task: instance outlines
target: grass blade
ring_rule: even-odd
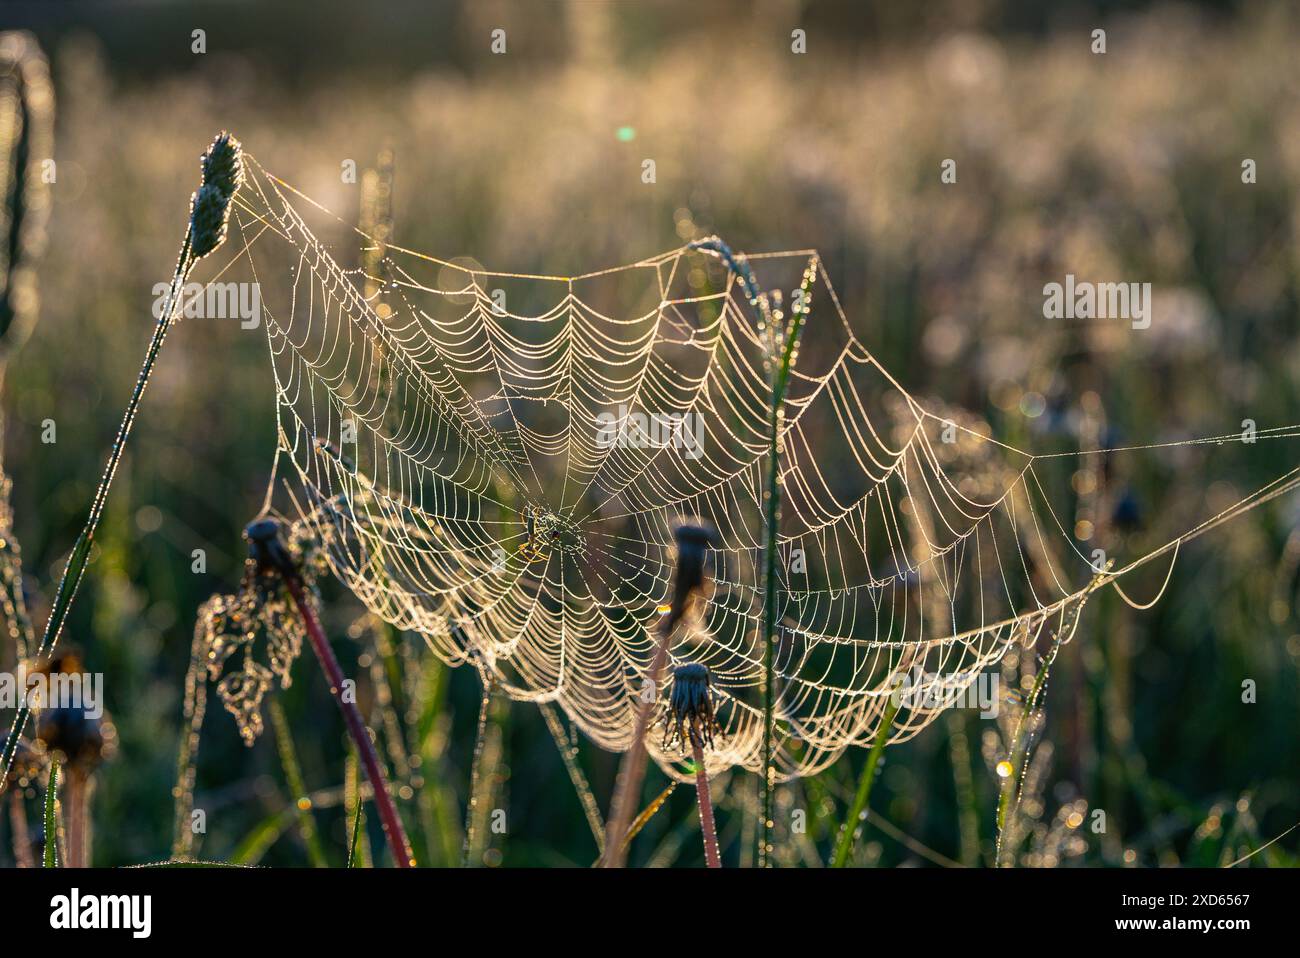
[[[49,868],[58,867],[57,844],[57,791],[59,766],[57,758],[51,757],[49,774],[44,807],[44,825],[45,843],[43,855],[43,867]]]
[[[275,731],[278,749],[290,792],[290,799],[297,816],[299,833],[306,847],[308,855],[313,867],[323,868],[328,866],[315,824],[310,802],[294,747],[288,721],[281,703],[277,697],[271,697],[269,707]]]
[[[831,865],[835,868],[845,868],[854,844],[859,822],[867,808],[878,765],[900,704],[896,694],[891,693],[859,781],[854,801],[842,826]]]
[[[346,868],[352,869],[355,865],[359,837],[361,833],[364,821],[363,812],[363,803],[357,800],[354,814]]]

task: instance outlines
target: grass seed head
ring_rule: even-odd
[[[242,144],[227,131],[222,131],[202,157],[203,184],[215,186],[228,198],[232,197],[242,184],[244,175],[242,157]]]
[[[208,255],[224,242],[227,231],[231,202],[244,177],[241,145],[237,139],[224,130],[203,155],[201,163],[203,178],[202,185],[192,198],[191,213],[191,254],[196,259]]]
[[[191,252],[196,259],[208,255],[223,243],[226,236],[229,211],[229,196],[223,193],[218,187],[211,184],[205,184],[192,196],[191,215],[191,231],[192,235]]]

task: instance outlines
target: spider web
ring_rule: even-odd
[[[471,664],[510,698],[557,705],[601,748],[627,750],[642,694],[666,701],[670,690],[644,687],[675,568],[673,529],[688,518],[714,526],[722,543],[710,553],[711,588],[674,636],[669,665],[700,661],[712,672],[720,734],[707,760],[711,770],[762,765],[764,511],[771,407],[768,336],[733,274],[709,254],[686,247],[615,269],[569,277],[498,273],[385,244],[357,230],[357,247],[334,250],[318,239],[309,222],[333,215],[246,156],[251,176],[238,196],[232,261],[260,285],[278,409],[277,453],[266,505],[282,494],[288,511],[320,540],[333,573],[374,613],[398,628],[413,630],[449,665]],[[767,287],[809,279],[810,310],[780,427],[780,623],[774,651],[777,779],[815,774],[850,746],[871,744],[899,676],[913,680],[889,732],[891,743],[912,737],[1013,646],[1070,638],[1089,593],[1164,555],[1171,566],[1181,543],[1298,485],[1294,470],[1123,566],[1093,564],[1051,506],[1041,457],[995,441],[979,423],[954,410],[929,411],[897,383],[855,335],[816,253],[800,250],[748,258]],[[667,773],[683,779],[682,756],[652,731],[648,750]],[[1236,433],[1176,444],[1239,442]],[[1258,432],[1261,439],[1297,435],[1288,427]]]

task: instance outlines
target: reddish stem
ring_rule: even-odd
[[[89,783],[84,772],[70,768],[64,784],[64,799],[67,854],[66,867],[81,868],[87,867],[89,863],[89,839],[87,813]]]
[[[693,727],[690,733],[693,750],[693,757],[696,773],[697,795],[706,863],[709,868],[721,868],[714,815],[708,778],[705,767],[702,745],[697,731]]]
[[[398,868],[412,867],[414,863],[405,831],[390,794],[372,740],[355,703],[344,700],[342,693],[344,678],[340,665],[325,637],[315,614],[306,599],[301,581],[297,576],[287,575],[284,580],[303,620],[313,648],[326,674],[332,693],[342,712],[350,734],[356,745],[370,783],[385,835]]]

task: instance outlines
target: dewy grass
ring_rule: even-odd
[[[995,865],[999,867],[1012,862],[1009,857],[1004,863],[1004,839],[1006,835],[1009,815],[1014,815],[1013,797],[1018,802],[1020,785],[1024,778],[1024,769],[1027,763],[1035,713],[1039,706],[1047,678],[1061,646],[1063,633],[1058,631],[1047,656],[1041,663],[1031,690],[1026,700],[1012,740],[1008,764],[1010,773],[1003,780],[998,802],[997,821],[998,831],[994,859]]]
[[[103,512],[109,491],[163,343],[172,324],[184,285],[198,260],[215,250],[224,242],[232,200],[243,180],[241,144],[228,133],[222,131],[202,158],[203,183],[192,198],[190,219],[161,316],[156,326],[83,528],[74,545],[58,587],[44,634],[36,653],[37,658],[48,656],[59,639],[69,610],[84,576],[97,528]],[[24,703],[18,710],[5,745],[1,773],[8,773],[20,737],[30,716],[31,707]]]
[[[670,781],[663,791],[657,796],[651,802],[632,822],[628,829],[624,842],[625,849],[645,826],[660,810],[677,787],[677,781]]]
[[[779,587],[776,575],[781,495],[780,452],[785,400],[791,369],[797,357],[799,338],[807,317],[812,285],[816,276],[816,261],[814,257],[804,272],[801,288],[794,301],[789,329],[781,328],[779,312],[771,317],[772,341],[774,347],[780,336],[781,350],[773,349],[769,447],[769,471],[767,485],[767,519],[765,553],[764,646],[763,651],[764,701],[764,729],[763,772],[760,782],[762,798],[759,828],[758,867],[770,867],[773,792],[774,784],[773,753],[775,680],[773,664],[773,649],[778,618]]]
[[[196,777],[195,757],[198,751],[200,735],[206,713],[207,689],[205,678],[206,666],[206,623],[200,618],[195,627],[191,650],[191,661],[186,673],[183,712],[183,722],[178,749],[177,774],[174,790],[173,842],[172,859],[188,859],[192,855],[195,836],[192,820]]]
[[[1035,731],[1036,714],[1040,711],[1048,677],[1062,646],[1073,635],[1085,600],[1105,582],[1114,562],[1110,560],[1103,571],[1095,573],[1082,601],[1071,606],[1064,614],[1052,638],[1051,647],[1042,659],[1032,687],[1024,703],[1012,738],[1009,759],[1009,773],[1003,782],[999,797],[997,817],[997,837],[994,850],[994,862],[995,868],[1014,865],[1014,848],[1004,847],[1009,825],[1019,810],[1026,770],[1029,764],[1031,740]]]
[[[349,854],[353,867],[368,868],[373,867],[373,862],[368,835],[365,827],[364,800],[361,784],[360,762],[354,749],[350,749],[346,756],[344,770],[343,807],[345,818],[353,821],[357,826],[352,833]]]
[[[859,781],[854,800],[841,829],[831,864],[835,868],[843,868],[847,863],[863,818],[866,813],[880,758],[889,735],[900,704],[897,693],[891,693]]]
[[[44,839],[43,866],[47,868],[58,867],[57,847],[58,823],[57,816],[57,794],[59,765],[57,757],[51,756],[44,808]]]
[[[268,702],[277,745],[290,794],[290,800],[297,814],[299,834],[303,841],[313,867],[328,867],[315,823],[310,799],[306,790],[287,718],[279,698],[274,696]]]
[[[484,755],[491,704],[491,688],[485,678],[478,716],[465,815],[464,836],[461,857],[461,868],[470,868],[472,851],[476,848],[476,825],[478,817],[478,804],[480,799],[483,755]]]
[[[350,834],[349,849],[346,867],[350,869],[356,867],[357,853],[359,840],[364,824],[364,814],[363,803],[358,801],[353,813]]]
[[[780,460],[784,406],[791,370],[797,358],[799,338],[808,315],[812,289],[817,273],[817,259],[812,258],[804,272],[800,288],[791,306],[791,318],[788,327],[783,325],[780,309],[774,310],[768,296],[760,289],[745,259],[737,256],[720,238],[713,237],[690,244],[690,248],[710,251],[718,255],[741,282],[751,306],[758,316],[760,331],[767,334],[767,363],[770,380],[769,441],[769,465],[764,496],[766,501],[766,537],[764,554],[763,673],[763,707],[764,719],[762,771],[759,785],[761,797],[757,863],[760,868],[770,866],[774,773],[773,764],[775,678],[773,663],[773,653],[780,596],[777,575],[781,480]]]
[[[586,777],[577,761],[578,747],[565,731],[553,704],[543,701],[539,706],[539,710],[563,762],[590,828],[600,854],[604,854],[605,828],[598,806]]]
[[[0,32],[0,388],[13,357],[23,347],[40,314],[37,269],[47,244],[47,224],[51,209],[50,188],[38,159],[54,155],[54,94],[47,61],[35,37],[27,32]],[[0,649],[0,667],[9,668],[28,660],[35,641],[24,585],[21,549],[14,528],[10,481],[0,464],[0,627],[12,646]],[[10,809],[16,825],[22,821],[25,836],[25,810],[19,789]],[[16,862],[34,865],[25,839],[15,840]],[[4,452],[5,416],[0,408],[0,463]]]

